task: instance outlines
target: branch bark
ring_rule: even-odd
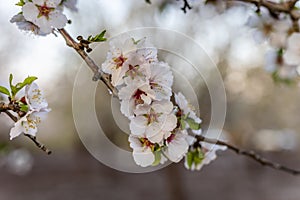
[[[113,96],[117,97],[118,95],[117,91],[112,85],[110,79],[110,75],[106,74],[107,73],[102,72],[98,66],[93,60],[85,51],[86,50],[82,49],[78,42],[75,41],[65,29],[58,29],[59,32],[65,40],[67,45],[68,46],[74,49],[81,57],[86,63],[91,70],[92,70],[94,74],[93,81],[101,80],[107,87],[110,91]]]
[[[300,175],[300,170],[293,169],[271,161],[264,158],[253,151],[248,151],[240,149],[234,146],[223,141],[218,140],[214,139],[207,138],[203,136],[199,135],[198,135],[196,136],[195,136],[197,140],[196,143],[203,142],[209,143],[210,144],[214,144],[222,146],[226,146],[229,149],[237,153],[237,154],[245,156],[252,159],[257,162],[264,166],[272,168],[278,170],[283,171],[290,174],[295,175]]]

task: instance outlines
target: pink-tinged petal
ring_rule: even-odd
[[[137,165],[144,167],[151,166],[155,160],[155,157],[153,153],[150,148],[146,148],[145,150],[141,151],[133,151],[133,155],[134,161],[135,161]]]
[[[10,140],[11,140],[17,137],[21,134],[23,133],[22,121],[20,119],[19,121],[15,123],[14,127],[10,130]]]
[[[146,118],[142,116],[138,116],[136,117],[135,117],[131,120],[130,125],[130,129],[132,134],[135,135],[140,136],[144,134],[145,134],[146,124],[147,126],[147,118]]]
[[[162,127],[160,123],[154,122],[153,123],[147,126],[145,133],[147,138],[153,137],[154,136],[160,133],[162,129]]]
[[[173,114],[169,114],[171,115],[168,115],[163,123],[163,130],[166,131],[171,131],[175,129],[177,125],[177,117]]]
[[[148,137],[148,140],[153,143],[158,143],[159,144],[163,142],[164,136],[164,132],[163,131],[159,131],[161,132],[157,132],[159,133],[151,137]]]
[[[142,147],[142,143],[141,143],[139,138],[135,136],[131,135],[128,137],[128,140],[130,144],[130,147],[134,150],[143,148]]]
[[[49,25],[49,21],[43,16],[38,18],[37,18],[34,23],[39,27],[41,31],[48,34],[52,32],[53,31],[53,27],[52,29],[51,25]]]
[[[133,117],[134,112],[133,111],[133,110],[135,106],[134,100],[123,100],[121,103],[121,113],[125,115],[125,116],[129,118]]]
[[[174,138],[171,142],[167,144],[167,148],[164,152],[165,155],[173,162],[179,162],[184,156],[187,152],[189,147],[188,143],[186,140],[186,136],[188,135],[182,134],[177,132]]]
[[[38,111],[42,109],[44,109],[48,107],[48,104],[46,100],[43,95],[42,91],[41,91],[36,83],[32,83],[31,85],[27,85],[25,89],[25,96],[26,100],[29,105],[31,109]]]
[[[173,110],[173,106],[174,107],[172,102],[167,100],[161,100],[163,101],[154,102],[152,106],[152,108],[153,108],[155,112],[160,113],[168,114]]]
[[[59,29],[64,28],[67,23],[68,20],[66,16],[59,11],[57,10],[54,11],[49,14],[49,25],[53,27],[53,28],[57,28]]]
[[[39,14],[39,11],[37,7],[32,3],[26,3],[22,8],[23,15],[26,20],[31,22],[37,25],[39,25],[35,23],[37,23],[37,18]]]

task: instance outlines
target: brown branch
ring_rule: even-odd
[[[24,135],[33,141],[38,148],[45,152],[49,155],[52,153],[51,150],[50,150],[43,144],[38,141],[36,137],[28,134],[24,134]]]
[[[7,114],[14,122],[17,122],[18,120],[18,118],[11,113],[10,110],[13,110],[13,112],[15,108],[14,104],[12,104],[6,105],[5,103],[1,102],[0,105],[0,113],[3,112]],[[45,152],[49,155],[52,153],[46,146],[38,141],[36,137],[28,134],[24,134],[25,136],[29,138],[34,142],[37,147]]]
[[[242,150],[232,145],[226,143],[226,142],[214,139],[207,138],[203,136],[199,135],[195,136],[197,140],[195,143],[196,144],[200,142],[204,142],[217,145],[224,146],[240,155],[243,155],[250,158],[264,166],[273,168],[274,169],[286,172],[293,175],[300,175],[300,171],[290,168],[287,167],[277,163],[275,163],[262,157],[254,152],[255,151],[250,151]]]
[[[81,57],[86,63],[91,70],[93,71],[94,75],[93,80],[96,81],[100,79],[107,87],[114,96],[117,96],[117,91],[112,85],[110,79],[110,75],[107,74],[102,72],[98,66],[92,59],[92,58],[88,56],[89,55],[85,52],[84,48],[81,47],[80,43],[76,42],[69,34],[65,29],[58,29],[59,32],[65,40],[67,45],[68,46],[74,49]]]

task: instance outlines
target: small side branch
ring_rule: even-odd
[[[286,172],[293,175],[300,175],[300,170],[292,169],[277,163],[275,163],[262,157],[254,152],[255,151],[250,151],[242,150],[232,145],[226,143],[226,142],[214,139],[207,138],[203,136],[199,135],[198,135],[196,136],[195,136],[197,140],[196,143],[203,142],[209,143],[210,144],[214,144],[222,146],[226,146],[229,149],[235,152],[240,155],[243,155],[250,158],[264,166],[273,168],[274,169]]]
[[[101,80],[107,87],[114,96],[117,96],[117,90],[112,86],[109,75],[102,72],[98,66],[93,60],[85,51],[86,50],[82,49],[78,42],[75,41],[69,34],[65,29],[58,29],[59,32],[65,40],[67,45],[68,46],[74,49],[81,57],[86,63],[91,70],[93,71],[94,75],[93,79],[94,81]]]
[[[50,150],[43,144],[38,141],[36,137],[28,134],[24,134],[24,135],[33,141],[37,147],[43,151],[47,154],[50,155],[52,153],[51,150]]]
[[[189,4],[188,0],[183,0],[184,5],[183,6],[181,9],[185,14],[187,12],[187,8],[188,10],[192,9],[191,5]]]

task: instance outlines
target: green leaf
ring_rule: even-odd
[[[194,162],[196,166],[200,164],[203,160],[204,159],[204,155],[200,148],[196,148],[198,149],[194,152]]]
[[[24,83],[18,83],[16,86],[17,92],[21,90],[21,89],[27,85],[30,85],[33,81],[37,80],[37,77],[30,77],[30,76],[26,78],[23,82]]]
[[[273,81],[278,84],[280,84],[293,85],[295,82],[296,81],[290,78],[284,78],[280,77],[279,73],[277,72],[279,71],[274,71],[272,74]]]
[[[6,95],[10,96],[10,93],[8,89],[2,86],[0,86],[0,93],[6,94]]]
[[[87,40],[87,41],[92,42],[103,42],[107,40],[108,39],[104,37],[106,32],[106,30],[103,31],[99,34],[93,37],[92,35],[89,36]]]
[[[156,165],[160,164],[161,156],[161,151],[155,151],[153,152],[155,156],[155,160],[152,164],[152,166],[158,166]]]
[[[13,76],[14,75],[10,74],[9,79],[9,83],[10,85],[12,98],[14,98],[16,94],[17,93],[16,88],[12,83],[13,79]]]
[[[191,129],[193,130],[197,130],[201,129],[201,125],[197,123],[196,123],[194,119],[187,117],[189,118],[185,118],[187,119],[185,120],[188,124]]]
[[[25,1],[24,0],[20,0],[19,2],[14,5],[20,6],[24,6],[25,5]]]

